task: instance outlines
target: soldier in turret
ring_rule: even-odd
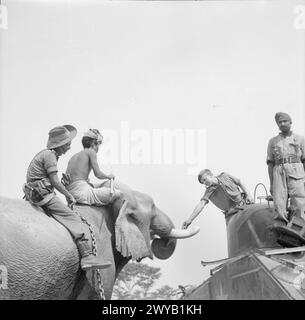
[[[182,228],[186,229],[192,222],[203,210],[210,200],[220,209],[224,212],[225,215],[231,214],[235,212],[246,204],[249,204],[254,202],[252,197],[250,193],[243,182],[239,179],[229,174],[224,172],[216,176],[208,169],[203,169],[198,175],[198,179],[201,184],[205,184],[206,190],[203,196],[200,201],[196,206],[193,211],[190,217],[183,223]]]

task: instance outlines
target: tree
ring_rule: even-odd
[[[165,285],[163,286],[152,293],[151,298],[151,299],[158,300],[172,300],[175,294],[175,290],[171,287],[167,285]]]
[[[122,300],[175,300],[183,298],[186,292],[190,290],[192,286],[180,286],[176,289],[174,289],[168,285],[165,285],[157,289],[153,289],[156,282],[161,276],[160,268],[152,267],[142,263],[129,262],[120,273],[114,286],[113,293],[113,299]]]
[[[171,287],[165,286],[153,292],[153,287],[155,283],[161,276],[160,268],[152,267],[142,263],[129,262],[123,269],[120,273],[114,286],[113,297],[120,300],[139,300],[158,299],[159,296],[162,299],[168,299],[169,293],[172,289]]]

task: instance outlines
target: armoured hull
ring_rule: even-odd
[[[229,257],[223,260],[204,264],[214,264],[214,269],[210,270],[211,277],[187,294],[183,299],[206,300],[224,299],[229,300],[281,300],[294,299],[301,300],[305,299],[305,247],[286,249],[280,246],[277,242],[277,235],[273,228],[274,222],[274,218],[276,214],[272,206],[267,204],[254,204],[248,206],[243,210],[226,218],[227,228],[228,253]]]

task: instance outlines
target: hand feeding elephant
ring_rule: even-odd
[[[0,265],[6,266],[8,273],[8,288],[0,291],[0,299],[98,299],[96,275],[92,273],[88,283],[84,272],[79,268],[79,256],[76,246],[67,230],[55,220],[47,215],[40,209],[34,207],[26,201],[0,197]],[[176,230],[169,217],[156,207],[151,197],[142,193],[135,191],[124,185],[119,185],[123,193],[130,193],[136,201],[136,207],[131,208],[126,201],[123,205],[117,201],[111,206],[96,207],[82,206],[77,206],[76,210],[94,226],[95,235],[98,239],[97,243],[102,245],[97,248],[99,254],[103,254],[106,259],[112,262],[112,266],[101,270],[101,276],[106,299],[111,299],[113,285],[118,274],[130,258],[138,261],[145,257],[152,257],[152,252],[157,258],[166,259],[174,252],[177,238],[184,238],[194,235],[199,229]]]

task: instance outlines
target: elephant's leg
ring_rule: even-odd
[[[97,274],[97,270],[93,271],[95,272],[91,271],[86,273],[86,280],[82,284],[81,290],[79,290],[75,298],[78,300],[96,300],[101,299],[101,293],[99,289],[99,284]],[[112,295],[113,288],[116,277],[115,272],[115,266],[108,267],[110,268],[100,270],[101,278],[101,287],[102,287],[105,300],[110,300]]]
[[[90,285],[88,281],[85,281],[81,291],[80,291],[76,297],[77,300],[96,300],[100,299],[100,297],[97,291]]]

